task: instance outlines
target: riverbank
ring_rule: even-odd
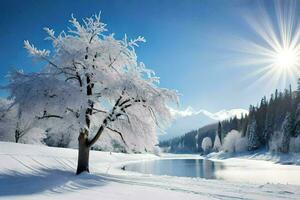
[[[240,153],[236,153],[218,152],[216,153],[214,152],[207,155],[204,157],[211,159],[218,159],[223,160],[227,159],[234,158],[244,159],[269,161],[273,163],[287,165],[300,165],[300,153],[286,153],[288,154],[277,152],[271,152],[264,150],[257,150],[259,151]]]

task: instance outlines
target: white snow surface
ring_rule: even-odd
[[[15,199],[30,200],[41,199],[46,200],[65,199],[78,199],[129,200],[144,199],[142,200],[163,199],[181,200],[186,199],[192,200],[220,199],[300,199],[300,186],[276,184],[264,184],[262,185],[237,183],[219,180],[208,180],[197,178],[190,178],[148,175],[125,171],[121,170],[121,166],[133,162],[145,160],[160,159],[170,158],[170,156],[164,157],[159,157],[149,154],[128,154],[92,151],[90,157],[90,174],[85,173],[78,176],[74,174],[77,162],[77,150],[20,144],[0,142],[0,199]],[[190,155],[183,158],[194,158],[199,156]]]

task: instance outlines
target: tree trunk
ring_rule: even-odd
[[[18,130],[16,130],[15,133],[15,142],[18,143],[20,138],[20,135]]]
[[[77,175],[83,172],[89,172],[89,156],[90,148],[88,145],[88,136],[87,132],[81,132],[78,139],[79,145],[78,156],[78,160],[77,171],[76,173]]]
[[[19,139],[19,137],[17,136],[15,136],[15,142],[18,143]]]

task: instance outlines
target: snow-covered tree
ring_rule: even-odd
[[[294,136],[299,136],[300,134],[300,102],[297,106],[295,117],[295,123]]]
[[[151,150],[157,142],[156,134],[157,128],[162,129],[166,127],[171,119],[170,111],[167,106],[167,102],[177,102],[177,92],[158,87],[158,79],[153,72],[145,67],[143,63],[138,62],[135,48],[141,42],[145,42],[143,36],[133,40],[128,40],[126,34],[123,40],[116,40],[113,34],[104,34],[107,30],[105,24],[101,22],[99,15],[84,19],[82,25],[73,16],[70,21],[71,27],[68,32],[62,32],[57,35],[50,28],[44,28],[48,35],[47,39],[53,43],[53,54],[48,50],[39,50],[27,41],[23,43],[31,56],[38,61],[45,63],[43,69],[37,73],[26,74],[22,72],[11,73],[9,86],[11,97],[22,109],[23,113],[31,115],[47,128],[52,128],[63,122],[67,127],[72,126],[73,134],[79,134],[78,140],[79,148],[77,174],[89,170],[89,152],[92,146],[107,133],[116,135],[114,137],[126,144],[126,148],[136,151]],[[54,120],[53,123],[43,123],[49,120]]]
[[[290,152],[289,151],[290,137],[292,134],[294,126],[293,121],[293,115],[292,117],[291,113],[287,113],[287,114],[284,121],[282,125],[282,139],[281,148],[281,152],[286,153]]]
[[[0,140],[5,141],[9,141],[18,143],[22,143],[41,144],[43,139],[45,135],[43,130],[35,126],[38,120],[31,116],[23,112],[22,108],[17,104],[13,101],[5,99],[1,99],[0,102]]]
[[[222,146],[221,143],[219,136],[219,135],[217,132],[216,134],[214,142],[213,149],[215,151],[220,151]]]
[[[260,147],[260,143],[259,138],[257,132],[257,124],[255,118],[253,117],[250,121],[247,127],[247,131],[246,133],[248,140],[248,150],[254,150]]]
[[[231,130],[226,136],[223,143],[222,148],[225,152],[234,153],[242,152],[247,151],[247,139],[246,137],[242,137],[242,134],[236,130]]]
[[[277,152],[281,151],[282,141],[282,132],[280,131],[274,131],[274,132],[271,137],[269,141],[269,150],[272,152]]]
[[[12,106],[12,102],[6,99],[0,99],[0,140],[3,141],[11,141],[11,142],[15,141],[14,134],[15,134],[16,126],[16,116],[17,118],[16,110],[11,108]]]
[[[202,146],[201,144],[202,150],[206,153],[207,153],[211,150],[212,146],[212,141],[210,137],[205,137],[202,141]]]
[[[195,149],[198,150],[199,148],[198,140],[199,136],[199,134],[196,134],[195,137]]]
[[[72,138],[72,133],[77,130],[74,130],[71,125],[68,128],[60,126],[60,129],[57,129],[49,128],[45,130],[45,136],[44,140],[45,144],[49,146],[60,147],[72,147],[71,145],[73,141],[72,140],[76,141],[76,140],[73,136]]]
[[[300,153],[300,135],[296,136],[298,137],[291,137],[290,140],[289,148],[289,152],[298,153]]]
[[[274,127],[272,116],[270,111],[268,110],[266,114],[265,124],[264,125],[263,138],[266,143],[267,148],[269,148],[268,146],[268,142],[266,141],[269,141],[271,136],[273,132],[273,125]]]

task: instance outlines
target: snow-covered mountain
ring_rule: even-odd
[[[178,110],[171,108],[171,112],[174,118],[174,120],[171,126],[167,129],[165,134],[160,134],[159,136],[159,140],[161,141],[169,139],[178,136],[182,135],[189,131],[194,130],[206,125],[216,123],[216,122],[231,118],[235,116],[237,116],[239,119],[243,113],[243,115],[248,114],[248,111],[244,109],[239,109],[221,110],[217,112],[213,113],[203,109],[196,111],[193,108],[189,107],[187,109],[183,110]]]

